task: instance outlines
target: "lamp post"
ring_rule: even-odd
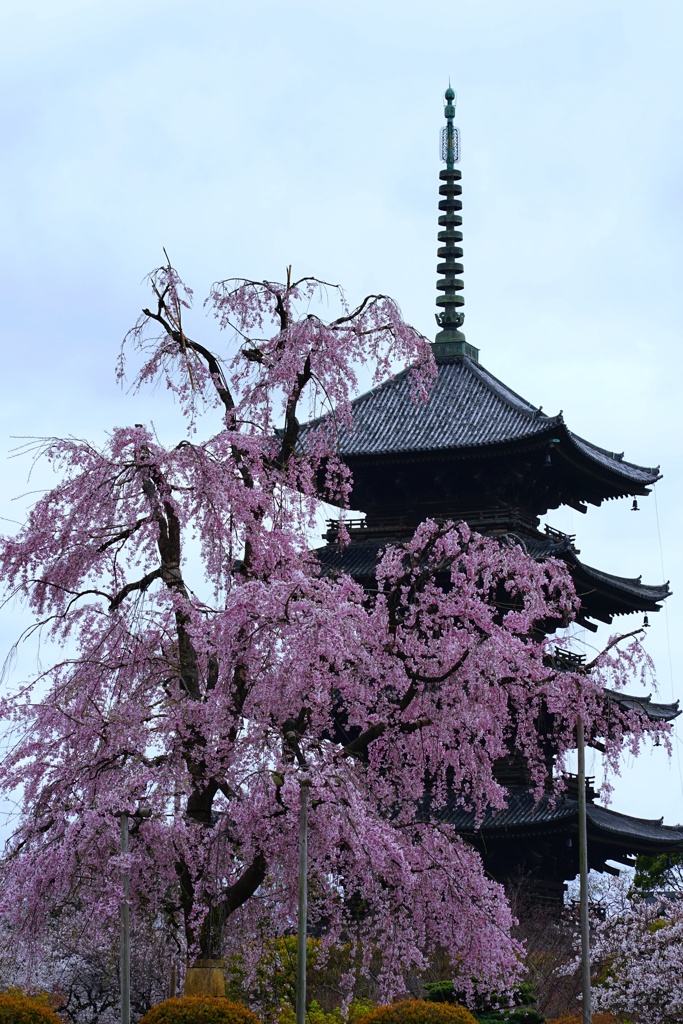
[[[129,891],[130,875],[127,866],[121,869],[122,895],[122,901],[120,909],[121,927],[120,950],[120,992],[121,1024],[130,1024],[130,918]],[[122,857],[127,856],[129,851],[129,811],[121,811],[120,816],[120,851]],[[150,818],[151,810],[143,808],[134,812],[133,816],[139,818]]]
[[[128,868],[124,867],[121,872],[122,890],[123,897],[120,910],[121,924],[120,957],[120,986],[121,1024],[130,1024],[130,918],[129,895],[129,873]],[[125,811],[120,814],[121,842],[121,856],[127,856],[129,848],[129,815]]]
[[[296,1024],[305,1024],[306,1002],[306,965],[307,943],[307,863],[308,793],[311,783],[309,779],[304,777],[300,783],[300,819],[299,842],[299,860],[297,938],[297,977],[296,1000]]]
[[[578,716],[576,727],[578,755],[578,766],[577,777],[578,793],[580,892],[581,969],[582,977],[582,1013],[584,1024],[592,1024],[592,1004],[590,970],[590,943],[588,905],[588,869],[587,846],[586,789],[584,724],[582,718]]]

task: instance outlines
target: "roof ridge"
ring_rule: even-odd
[[[627,693],[607,687],[603,687],[603,692],[609,695],[613,695],[619,699],[624,699],[647,703],[659,707],[678,707],[680,704],[680,699],[671,702],[661,701],[652,701],[652,693],[645,695],[640,695]]]
[[[589,814],[592,810],[596,810],[610,817],[656,827],[660,827],[664,829],[679,830],[683,827],[680,825],[664,825],[663,820],[663,816],[657,819],[649,819],[623,813],[593,802],[587,805],[586,809]]]
[[[561,420],[562,412],[554,416],[549,416],[542,412],[542,406],[534,406],[531,402],[520,395],[498,378],[480,363],[476,363],[467,356],[463,356],[462,361],[469,371],[500,398],[519,412],[527,413],[533,419],[541,418],[551,424]]]
[[[358,403],[370,397],[379,391],[383,389],[399,382],[409,374],[415,367],[413,364],[404,368],[376,385],[370,389],[351,399],[350,404],[354,406]]]

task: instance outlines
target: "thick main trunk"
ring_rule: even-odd
[[[229,917],[253,896],[265,878],[266,870],[266,861],[264,856],[259,853],[236,881],[224,890],[220,898],[207,910],[198,933],[193,928],[191,923],[195,904],[195,886],[187,865],[177,862],[176,867],[180,885],[180,898],[188,948],[198,949],[196,962],[215,959],[222,950],[226,925]]]

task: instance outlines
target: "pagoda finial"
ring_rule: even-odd
[[[454,166],[460,160],[460,136],[458,128],[453,125],[455,113],[455,93],[450,84],[444,94],[445,101],[444,112],[446,124],[441,131],[441,158],[446,164],[446,169],[440,171],[440,193],[439,210],[443,212],[438,219],[440,229],[438,239],[441,244],[437,251],[438,257],[444,261],[437,264],[437,272],[440,276],[437,281],[438,296],[436,302],[441,311],[436,316],[437,322],[442,329],[437,333],[433,346],[435,357],[440,358],[466,355],[478,361],[478,350],[466,342],[465,336],[460,329],[464,321],[464,313],[460,310],[464,304],[462,279],[456,276],[463,273],[463,265],[459,261],[463,254],[460,244],[462,240],[461,193],[461,171]]]

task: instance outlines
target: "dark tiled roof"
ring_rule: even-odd
[[[438,364],[438,376],[426,402],[417,401],[412,397],[408,370],[355,400],[353,404],[354,426],[351,430],[341,427],[339,438],[340,453],[345,458],[426,452],[459,451],[464,455],[468,450],[514,442],[545,442],[557,436],[569,454],[607,469],[625,482],[634,483],[642,487],[659,479],[659,471],[624,462],[623,456],[595,446],[569,431],[560,415],[549,417],[506,386],[480,365],[463,356],[457,359],[442,361]]]
[[[571,562],[576,565],[585,580],[594,580],[597,586],[608,589],[617,589],[635,600],[653,605],[667,598],[671,593],[668,583],[657,585],[648,585],[641,582],[642,577],[632,578],[619,577],[591,567],[575,558]]]
[[[539,534],[532,535],[517,533],[516,531],[509,534],[531,557],[537,560],[543,560],[550,557],[561,558],[573,549],[572,539],[568,536],[560,538]]]
[[[478,829],[474,813],[458,808],[438,812],[438,818],[448,824],[464,835],[473,835],[477,833],[513,832],[517,835],[532,834],[541,831],[555,831],[574,830],[578,820],[578,801],[565,795],[555,799],[545,796],[537,803],[529,790],[510,788],[507,807],[499,811],[488,811]],[[589,830],[593,837],[616,839],[628,847],[631,842],[638,846],[651,844],[683,850],[683,826],[666,826],[659,820],[640,819],[619,813],[589,802],[586,808]]]
[[[314,553],[326,572],[343,572],[357,579],[363,579],[374,576],[377,564],[386,546],[392,543],[396,543],[396,539],[379,540],[375,538],[367,541],[354,541],[345,547],[341,547],[336,543],[331,543],[319,548],[315,549]]]
[[[624,461],[622,453],[614,453],[592,444],[573,433],[569,432],[572,441],[576,448],[589,457],[592,461],[597,462],[614,472],[621,472],[624,476],[646,484],[652,484],[662,477],[658,467],[649,468],[640,466]]]
[[[580,596],[595,590],[614,593],[618,592],[625,605],[623,609],[615,609],[614,614],[625,614],[632,610],[657,610],[657,604],[671,595],[668,582],[654,585],[642,584],[642,577],[632,578],[621,577],[592,567],[579,560],[570,537],[546,536],[540,534],[530,535],[511,531],[510,535],[535,559],[540,561],[550,557],[560,558],[566,561],[571,569],[575,569],[575,582]],[[630,601],[635,602],[634,608],[626,607]]]
[[[595,804],[588,804],[586,811],[589,824],[598,832],[642,842],[657,844],[657,846],[672,846],[678,848],[683,848],[683,826],[664,826],[662,818],[653,820],[627,816]]]
[[[609,603],[609,594],[616,603],[611,614],[624,614],[637,610],[658,610],[657,604],[670,595],[668,584],[654,585],[643,584],[639,578],[624,578],[598,570],[581,562],[573,552],[570,538],[558,539],[541,535],[532,536],[513,533],[507,535],[521,543],[531,557],[540,560],[550,557],[563,558],[576,576],[577,590],[590,590],[582,596],[587,604],[590,593],[599,589]],[[316,549],[315,554],[326,570],[344,572],[357,579],[366,579],[374,576],[374,570],[385,546],[398,542],[396,538],[375,538],[366,540],[354,540],[342,549],[335,542]]]
[[[490,831],[507,830],[512,828],[522,830],[530,826],[535,831],[541,826],[553,826],[560,827],[570,825],[577,813],[577,802],[563,795],[554,800],[544,795],[538,803],[531,792],[525,789],[509,788],[507,807],[500,810],[487,810],[481,823],[477,828],[474,812],[459,807],[447,808],[433,812],[435,817],[463,833],[474,833],[478,831]]]
[[[361,455],[467,447],[533,436],[547,432],[560,419],[547,417],[480,367],[465,357],[456,361],[439,363],[437,379],[426,403],[412,398],[408,371],[404,371],[391,380],[355,400],[353,404],[354,430],[341,430],[340,448],[343,455]]]
[[[629,711],[639,709],[652,720],[659,721],[671,721],[680,715],[679,702],[671,703],[653,703],[650,696],[636,696],[613,691],[606,688],[604,691],[607,697],[622,708]]]

